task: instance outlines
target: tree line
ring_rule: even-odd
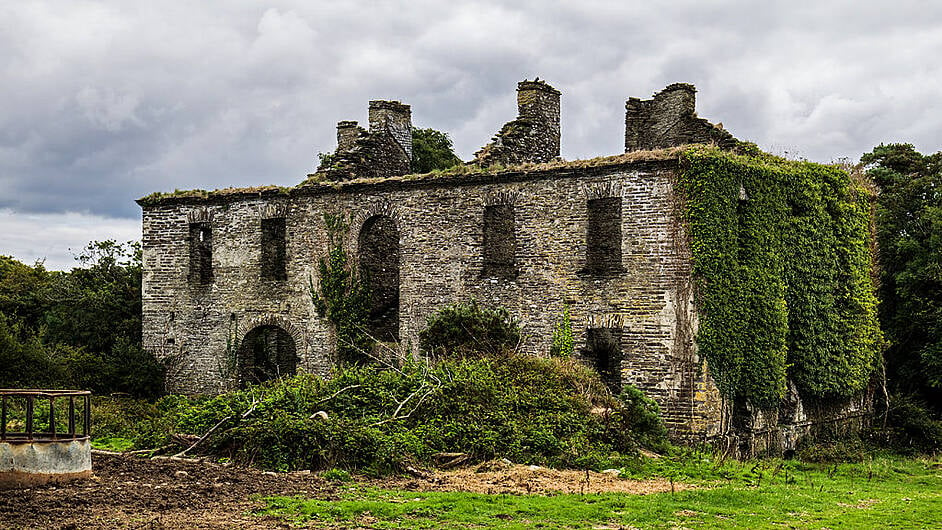
[[[0,388],[69,388],[88,389],[100,394],[123,393],[146,397],[159,395],[163,390],[163,367],[141,347],[141,251],[139,243],[120,243],[111,240],[90,242],[76,257],[77,265],[68,272],[46,270],[42,261],[29,265],[7,256],[0,256]]]

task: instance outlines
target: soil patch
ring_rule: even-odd
[[[533,494],[537,495],[614,493],[646,494],[685,490],[694,486],[681,483],[672,483],[665,479],[638,480],[620,479],[616,472],[600,473],[592,471],[562,470],[497,462],[489,462],[482,465],[448,471],[439,471],[417,478],[385,479],[375,485],[380,487],[402,489],[413,491],[458,491],[491,494]]]
[[[0,528],[78,529],[83,528],[144,528],[148,529],[181,528],[203,529],[216,528],[287,528],[283,521],[253,516],[248,512],[262,507],[263,503],[251,499],[255,495],[301,495],[324,499],[336,498],[336,489],[315,475],[308,473],[274,473],[209,463],[143,459],[131,456],[94,454],[93,459],[93,479],[55,486],[46,486],[0,492]]]

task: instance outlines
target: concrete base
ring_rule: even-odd
[[[79,440],[30,442],[10,441],[0,442],[0,488],[19,488],[52,483],[57,483],[89,477],[91,473],[91,447],[89,439]]]

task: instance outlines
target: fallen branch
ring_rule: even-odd
[[[391,417],[371,424],[368,427],[375,427],[401,419],[409,418],[419,407],[426,398],[433,392],[434,388],[430,388],[416,403],[412,410],[408,413],[402,416],[398,415],[405,404],[418,394],[418,393],[422,388],[420,387],[417,391],[413,393],[400,403]]]
[[[171,444],[169,445],[165,445],[160,447],[149,449],[145,449],[129,451],[123,453],[123,454],[132,455],[145,454],[150,453],[152,454],[161,452],[169,449],[174,446]]]
[[[353,384],[355,385],[350,385],[342,388],[333,394],[316,402],[316,405],[330,400],[344,392],[352,389],[361,387],[363,385],[357,384]]]
[[[449,469],[457,466],[467,461],[470,457],[470,455],[466,453],[456,453],[453,452],[449,453],[437,453],[432,456],[436,462],[438,468],[443,469]]]
[[[232,419],[233,415],[231,415],[224,418],[218,422],[201,436],[201,437],[184,450],[170,457],[173,459],[178,459],[183,457],[188,452],[208,438],[208,436],[226,422]],[[259,400],[254,400],[252,405],[246,412],[241,415],[240,420],[243,420],[249,416],[256,408],[259,403]]]

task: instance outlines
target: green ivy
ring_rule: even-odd
[[[574,340],[569,305],[565,303],[563,313],[560,319],[556,324],[553,331],[552,342],[550,349],[550,355],[554,357],[571,357],[574,352]]]
[[[876,300],[870,275],[871,259],[869,243],[870,209],[868,194],[845,172],[834,167],[805,162],[793,162],[761,153],[745,156],[708,148],[687,150],[679,187],[684,191],[701,316],[697,340],[699,350],[707,360],[719,389],[727,398],[745,401],[762,409],[777,407],[791,378],[803,396],[822,400],[849,397],[867,387],[883,340],[876,319]]]
[[[370,292],[366,282],[359,275],[355,266],[351,264],[344,244],[345,237],[349,230],[350,221],[342,215],[325,214],[324,219],[328,237],[328,254],[318,260],[320,282],[317,289],[310,279],[310,294],[315,308],[321,318],[327,318],[332,324],[336,333],[337,354],[340,361],[345,364],[357,364],[369,361],[367,353],[373,348],[373,341],[366,331],[369,309]]]

